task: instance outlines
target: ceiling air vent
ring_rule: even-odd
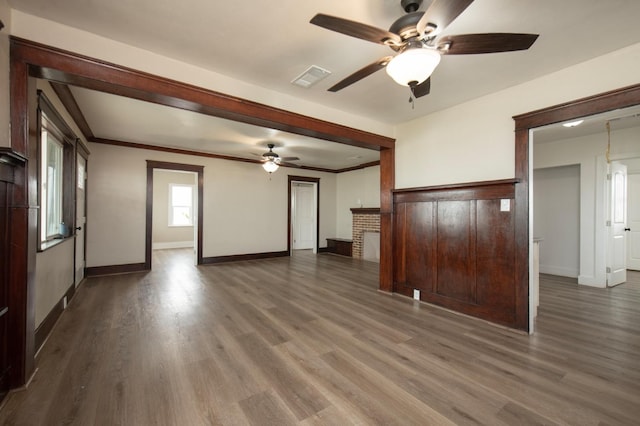
[[[331,72],[318,66],[312,65],[295,79],[291,81],[292,84],[297,85],[304,88],[308,88],[312,86],[321,80],[325,78],[331,74]]]

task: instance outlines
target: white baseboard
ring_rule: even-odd
[[[193,241],[180,241],[176,242],[160,242],[154,243],[152,244],[152,248],[153,250],[162,249],[185,248],[190,248],[194,247],[194,245]]]

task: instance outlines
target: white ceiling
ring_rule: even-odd
[[[477,0],[444,31],[443,35],[483,32],[520,32],[541,34],[535,44],[528,51],[479,55],[445,56],[432,76],[431,94],[417,100],[414,110],[408,102],[408,89],[395,84],[383,70],[337,93],[329,93],[326,89],[361,67],[391,53],[387,47],[356,39],[308,24],[317,12],[343,17],[387,29],[392,22],[403,14],[399,0],[327,0],[320,2],[285,0],[204,1],[200,0],[140,0],[118,1],[82,0],[9,0],[13,8],[180,60],[276,91],[384,122],[395,124],[518,84],[611,51],[640,42],[640,0]],[[132,140],[134,129],[129,125],[119,125],[128,117],[113,117],[109,114],[86,114],[97,137]],[[268,131],[243,139],[237,136],[248,131],[231,125],[217,136],[219,149],[235,141],[244,145],[233,149],[242,151],[272,137]],[[306,89],[293,85],[289,82],[313,63],[334,73],[312,88]],[[185,128],[174,140],[195,147],[208,137],[195,126]],[[104,101],[90,94],[77,94],[88,99],[79,103],[85,109]],[[139,143],[158,133],[150,129],[138,129]],[[200,118],[188,119],[185,112],[175,112],[175,122],[199,122]],[[117,129],[125,129],[127,134],[109,136]],[[283,154],[294,155],[306,160],[303,151]],[[421,9],[426,9],[430,1],[426,0]],[[125,108],[137,108],[133,102]],[[115,121],[106,122],[106,115]]]

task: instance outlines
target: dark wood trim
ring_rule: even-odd
[[[378,166],[380,165],[380,161],[372,161],[374,162],[365,163],[355,166],[345,168],[336,170],[333,172],[337,173],[341,173],[358,170],[364,169],[369,167]]]
[[[394,192],[393,197],[395,203],[406,202],[421,202],[443,200],[475,200],[484,199],[511,198],[513,195],[514,180],[506,180],[499,184],[490,183],[488,185],[480,181],[476,187],[468,185],[457,187],[453,186],[449,187],[443,186],[433,187],[429,189],[401,191]]]
[[[209,257],[203,258],[202,264],[204,265],[233,262],[253,260],[266,259],[281,257],[289,257],[289,251],[277,251],[275,252],[269,252],[246,254],[232,255]]]
[[[152,267],[152,249],[153,207],[153,169],[196,172],[197,176],[197,195],[198,199],[197,206],[198,208],[196,244],[197,248],[197,264],[200,265],[203,261],[203,256],[202,251],[203,247],[204,199],[204,192],[203,188],[204,182],[203,176],[204,166],[151,160],[147,160],[146,215],[145,240],[145,266],[150,271]]]
[[[523,114],[514,116],[515,126],[515,178],[519,182],[516,186],[515,198],[516,244],[517,308],[516,315],[517,327],[529,331],[529,325],[529,199],[530,171],[529,167],[530,157],[530,129],[564,121],[577,119],[583,117],[640,104],[640,84],[638,84],[579,99]]]
[[[380,214],[380,208],[364,208],[360,207],[362,208],[351,208],[350,211],[354,214],[362,214],[366,215],[371,214]]]
[[[288,189],[287,187],[288,194],[287,201],[288,199],[287,214],[287,252],[290,254],[292,250],[291,242],[292,238],[292,216],[291,212],[292,208],[292,190],[291,192],[292,183],[296,181],[301,182],[305,182],[316,183],[317,198],[316,215],[317,220],[316,223],[316,252],[318,252],[319,245],[320,225],[320,178],[304,176],[300,176],[288,175]]]
[[[9,382],[12,388],[22,386],[35,371],[35,338],[35,262],[38,237],[37,229],[38,213],[37,189],[38,161],[27,161],[14,169],[14,183],[10,199],[11,209],[8,239],[11,243],[7,256],[8,308],[8,339],[11,343],[8,354],[10,370]],[[11,147],[12,152],[27,159],[37,159],[37,87],[35,79],[29,77],[29,65],[18,59],[12,48],[10,61]]]
[[[501,180],[482,181],[476,182],[470,182],[451,184],[430,186],[426,187],[406,188],[393,190],[393,194],[404,193],[410,193],[415,192],[415,193],[431,191],[456,189],[484,187],[496,185],[513,184],[519,182],[519,179],[503,179]]]
[[[71,116],[72,120],[76,123],[86,140],[95,137],[86,119],[68,85],[51,81],[50,84],[65,108]]]
[[[318,249],[318,254],[325,253],[330,253],[333,251],[328,247],[321,247],[319,248]]]
[[[37,353],[40,348],[51,332],[60,316],[61,316],[65,309],[64,302],[65,296],[68,304],[72,299],[74,297],[76,288],[72,283],[63,296],[54,306],[42,322],[35,331],[35,349]]]
[[[11,183],[15,183],[15,167],[18,166],[24,167],[26,162],[26,158],[20,154],[15,152],[10,148],[0,148],[0,181]]]
[[[380,157],[380,261],[379,290],[386,292],[393,292],[393,286],[394,260],[393,253],[393,225],[394,215],[393,190],[395,186],[395,152],[393,148],[381,150]]]
[[[519,115],[513,117],[516,123],[516,130],[524,130],[583,117],[616,109],[624,108],[640,104],[640,84],[637,84],[564,103]]]
[[[139,149],[144,149],[154,151],[164,152],[209,158],[250,163],[255,164],[262,164],[262,160],[250,159],[244,158],[198,151],[154,145],[129,142],[124,141],[100,138],[94,138],[89,139],[89,142]],[[336,170],[310,166],[287,164],[281,164],[280,168],[283,167],[331,173],[340,173],[340,170]]]
[[[13,149],[9,147],[0,147],[0,163],[7,164],[13,167],[18,166],[24,166],[27,160],[25,156],[17,152],[13,151]]]
[[[110,265],[106,266],[88,267],[86,268],[85,273],[86,277],[92,277],[108,275],[142,272],[148,272],[150,269],[146,267],[146,263],[131,263],[133,264]]]
[[[321,139],[369,149],[393,148],[395,139],[333,123],[198,87],[74,53],[16,37],[11,37],[12,51],[16,60],[30,64],[35,77],[105,92],[219,117]]]

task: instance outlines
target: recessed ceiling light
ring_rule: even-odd
[[[576,120],[578,121],[568,122],[563,124],[563,126],[568,128],[575,127],[581,124],[585,120]]]
[[[331,72],[315,65],[312,65],[295,79],[291,81],[292,84],[297,85],[304,88],[308,88],[312,86],[321,80],[325,78],[331,74]]]

